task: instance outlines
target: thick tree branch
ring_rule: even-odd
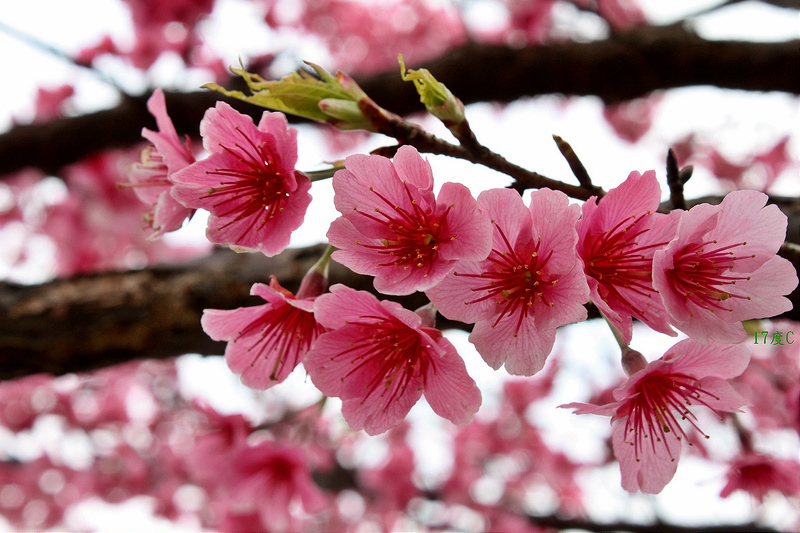
[[[588,43],[568,42],[522,49],[474,44],[463,46],[423,65],[466,104],[483,101],[509,102],[523,97],[554,93],[570,95],[597,95],[609,104],[642,96],[656,90],[699,85],[755,91],[779,91],[800,94],[798,41],[767,43],[728,41],[706,41],[679,25],[664,27],[646,27],[615,35],[605,40]],[[148,95],[125,99],[115,108],[81,116],[64,118],[50,122],[17,127],[0,136],[0,176],[31,167],[55,174],[62,167],[100,150],[139,143],[141,127],[155,128],[155,123],[144,106]],[[358,82],[377,103],[402,116],[422,109],[412,85],[401,80],[397,68],[384,74],[359,78]],[[217,94],[205,91],[188,93],[167,93],[167,106],[179,132],[196,136],[203,112],[221,97]],[[230,102],[240,110],[258,117],[263,110],[240,102]]]
[[[91,370],[140,358],[167,358],[187,353],[222,354],[226,343],[212,341],[201,329],[200,318],[205,308],[227,309],[265,303],[259,298],[248,295],[251,285],[257,282],[269,283],[269,275],[274,275],[285,288],[296,291],[304,274],[323,253],[325,245],[318,245],[302,249],[291,249],[272,259],[259,254],[236,254],[226,249],[218,249],[210,256],[190,263],[125,272],[114,272],[80,276],[46,283],[36,286],[24,286],[0,282],[0,381],[40,372],[57,375]],[[344,283],[359,290],[372,290],[372,278],[355,274],[334,262],[331,267],[331,283]],[[412,310],[427,303],[423,294],[397,299]]]
[[[322,253],[326,246],[318,245],[302,249],[291,249],[272,259],[259,254],[237,254],[221,248],[209,257],[185,264],[132,271],[95,274],[54,281],[30,287],[0,282],[0,381],[42,372],[58,375],[91,370],[140,358],[169,358],[187,353],[222,354],[225,344],[213,341],[201,330],[200,317],[205,308],[227,309],[260,304],[264,301],[249,295],[250,286],[257,282],[268,282],[268,275],[275,275],[281,284],[294,292],[299,286],[301,278]],[[370,277],[357,275],[336,263],[332,263],[331,283],[343,283],[357,289],[375,292]],[[800,262],[800,246],[788,242],[779,253],[797,266]],[[789,297],[794,308],[781,316],[800,322],[800,291],[796,289]],[[395,299],[411,310],[428,303],[422,293]],[[446,320],[440,316],[437,327],[469,329],[466,325]],[[598,316],[594,309],[590,307],[590,316]]]

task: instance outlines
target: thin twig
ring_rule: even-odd
[[[684,194],[684,186],[685,182],[681,175],[681,171],[678,167],[677,160],[673,150],[670,148],[667,153],[666,164],[667,181],[670,191],[670,199],[673,209],[677,209],[686,210],[686,205]],[[691,177],[691,169],[687,175]],[[684,179],[688,180],[688,176]],[[691,167],[686,167],[690,169]]]
[[[500,155],[479,144],[473,151],[461,145],[455,145],[433,135],[416,125],[405,120],[401,117],[378,106],[367,97],[358,103],[363,114],[371,120],[377,132],[394,138],[401,144],[413,146],[421,152],[443,155],[466,160],[500,172],[514,178],[515,183],[510,186],[519,192],[533,188],[548,188],[561,191],[574,199],[587,200],[593,193],[580,186],[571,185],[528,170],[510,162]],[[389,147],[376,151],[383,155],[397,148]],[[595,188],[597,196],[602,196],[605,192],[599,188]]]
[[[0,22],[0,31],[34,48],[42,51],[72,65],[89,71],[97,78],[115,88],[123,95],[129,96],[128,92],[123,89],[116,81],[106,74],[91,65],[82,63],[77,60],[56,47],[38,38]]]
[[[594,186],[588,172],[569,143],[559,136],[554,134],[553,138],[559,150],[568,163],[573,173],[582,187],[583,187],[593,194],[597,194],[599,187]]]

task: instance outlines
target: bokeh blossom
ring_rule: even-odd
[[[210,213],[206,235],[212,243],[231,245],[237,249],[256,250],[273,257],[283,251],[289,242],[291,233],[301,225],[310,201],[310,180],[294,168],[297,158],[297,130],[288,127],[286,118],[282,113],[264,112],[257,128],[249,117],[238,112],[225,102],[220,102],[207,111],[200,125],[204,148],[210,153],[210,157],[197,162],[174,175],[173,197],[187,207],[207,209]]]
[[[492,253],[483,261],[461,261],[441,283],[426,293],[440,312],[449,319],[476,324],[469,338],[488,365],[496,369],[504,364],[510,374],[530,376],[541,369],[554,344],[557,327],[587,319],[587,313],[583,305],[589,299],[589,291],[575,248],[577,237],[575,225],[580,209],[577,204],[570,204],[564,192],[541,189],[532,193],[530,206],[525,206],[520,195],[512,189],[494,189],[481,193],[477,203],[491,219],[494,230]]]
[[[800,496],[800,463],[796,460],[782,459],[753,452],[749,452],[734,459],[729,466],[726,476],[726,484],[719,495],[724,498],[736,491],[744,491],[750,494],[755,500],[762,502],[768,493],[774,491],[782,493],[787,496]]]

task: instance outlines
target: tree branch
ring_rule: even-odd
[[[53,281],[33,287],[0,282],[0,381],[42,372],[56,375],[86,371],[142,358],[167,358],[189,353],[208,355],[224,353],[225,343],[212,341],[201,329],[200,318],[205,308],[226,309],[263,304],[263,300],[249,296],[250,285],[259,282],[268,282],[268,275],[275,275],[279,282],[288,289],[296,291],[304,274],[325,250],[325,244],[301,249],[289,249],[279,256],[268,258],[260,254],[236,254],[226,249],[218,249],[210,256],[190,263],[125,272],[100,273]],[[343,283],[358,290],[367,290],[376,294],[371,277],[358,275],[333,261],[331,265],[331,284]],[[406,297],[392,298],[411,310],[429,302],[421,292]],[[797,266],[800,262],[800,246],[787,242],[778,253]],[[800,322],[800,288],[788,296],[794,308],[780,317]],[[448,320],[440,316],[436,325],[441,329],[455,328],[469,329],[468,325]],[[589,306],[590,318],[599,316],[593,306]]]
[[[614,35],[607,39],[588,43],[568,42],[520,49],[476,44],[465,45],[421,66],[429,70],[466,104],[478,102],[509,102],[525,97],[544,94],[595,95],[610,103],[636,98],[657,90],[699,85],[755,91],[779,91],[800,94],[800,82],[797,76],[800,40],[774,43],[705,40],[680,25],[664,27],[645,27]],[[0,136],[0,176],[31,166],[55,175],[64,166],[100,150],[133,145],[141,141],[141,127],[155,128],[154,120],[147,111],[145,103],[150,94],[124,98],[116,108],[80,116],[64,118],[44,123],[19,126]],[[421,110],[418,96],[411,85],[402,81],[396,68],[386,73],[357,79],[362,88],[379,104],[402,116]],[[209,92],[173,93],[167,93],[167,106],[179,133],[196,136],[203,112],[221,98],[219,94]],[[239,101],[227,100],[236,108],[257,117],[264,110]]]

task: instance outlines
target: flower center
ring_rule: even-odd
[[[614,228],[607,230],[597,238],[593,238],[584,262],[585,273],[599,282],[604,290],[601,294],[603,301],[608,302],[608,297],[614,297],[629,304],[633,310],[641,316],[645,314],[644,310],[638,308],[622,295],[622,291],[629,291],[650,298],[656,293],[652,286],[652,256],[655,249],[666,245],[666,242],[640,246],[637,239],[647,232],[649,228],[640,229],[635,227],[652,215],[652,211],[648,211],[639,218],[634,215],[619,222]]]
[[[505,316],[517,315],[517,322],[513,336],[517,336],[523,322],[537,301],[551,307],[555,305],[548,297],[548,292],[559,280],[547,274],[545,268],[552,254],[551,250],[543,259],[540,255],[541,237],[537,239],[531,250],[515,251],[501,228],[495,224],[496,229],[504,242],[503,250],[493,249],[487,259],[491,264],[490,270],[477,274],[453,273],[458,276],[478,278],[486,280],[485,284],[474,287],[470,290],[482,294],[474,299],[464,303],[470,304],[490,299],[494,300],[498,310],[498,315],[491,327],[495,327]]]
[[[412,267],[421,268],[427,266],[428,272],[423,275],[427,277],[442,240],[454,240],[458,236],[443,237],[442,223],[453,206],[448,207],[441,219],[435,220],[421,208],[413,198],[407,183],[403,182],[404,188],[412,206],[411,211],[392,202],[370,186],[370,191],[377,196],[389,209],[374,208],[375,214],[355,210],[362,215],[386,227],[393,237],[381,239],[381,245],[360,244],[364,247],[374,249],[387,256],[387,261],[378,263],[378,266],[401,266],[405,271]]]
[[[249,352],[255,351],[250,366],[254,366],[257,360],[262,357],[269,358],[272,353],[277,354],[270,376],[270,380],[277,380],[282,369],[288,365],[291,370],[298,364],[299,360],[310,348],[315,339],[324,332],[324,328],[315,321],[313,314],[288,304],[278,304],[262,315],[248,324],[233,342],[239,341],[244,337],[254,336],[255,339],[247,350]]]
[[[207,193],[203,198],[214,197],[220,200],[212,206],[215,210],[214,215],[221,218],[233,217],[219,228],[222,229],[245,218],[251,218],[251,223],[242,229],[239,239],[250,232],[258,224],[259,228],[282,211],[288,195],[283,177],[280,171],[278,155],[269,147],[266,141],[256,145],[236,127],[246,144],[234,143],[233,148],[220,144],[221,148],[228,154],[236,159],[237,163],[233,168],[216,168],[206,173],[223,177],[219,185],[208,189]]]
[[[636,385],[634,395],[627,404],[627,419],[625,423],[625,442],[634,446],[636,461],[639,461],[643,446],[650,446],[655,454],[658,442],[667,452],[672,462],[676,460],[666,442],[671,434],[678,442],[687,436],[678,420],[688,420],[693,427],[708,440],[709,436],[704,434],[697,424],[697,418],[688,408],[694,403],[706,406],[722,419],[721,415],[708,404],[708,400],[720,400],[703,389],[701,383],[688,375],[680,374],[666,374],[655,372],[641,379]]]
[[[732,298],[751,300],[749,296],[740,296],[731,292],[737,281],[749,280],[751,276],[734,276],[725,272],[732,270],[738,257],[733,249],[746,246],[747,242],[724,246],[717,246],[718,242],[714,240],[706,243],[688,245],[674,258],[674,268],[667,272],[671,282],[675,289],[691,302],[714,313],[716,309],[732,312],[732,308],[723,306],[719,303]],[[746,257],[756,257],[754,253]]]
[[[431,365],[435,368],[435,361],[426,355],[422,346],[420,336],[406,325],[385,317],[377,316],[362,316],[363,320],[347,322],[351,325],[358,326],[364,334],[363,338],[353,344],[342,355],[353,352],[358,355],[351,361],[352,367],[342,379],[343,381],[365,367],[369,367],[371,376],[364,386],[367,393],[361,402],[378,401],[382,403],[386,412],[392,402],[400,399],[408,386],[423,388],[423,379]]]

